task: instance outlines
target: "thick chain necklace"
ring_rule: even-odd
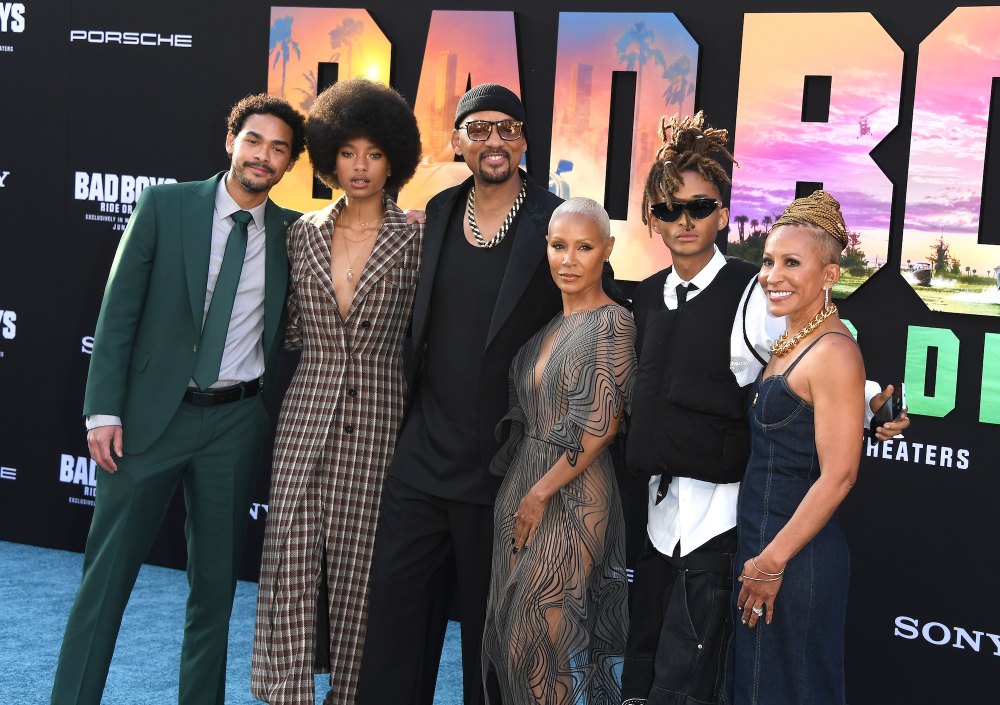
[[[488,241],[482,236],[475,219],[475,186],[473,185],[469,192],[467,202],[467,212],[469,224],[477,245],[482,248],[492,248],[502,241],[526,196],[526,180],[521,178],[521,189],[513,205],[496,234]]]
[[[824,321],[829,317],[838,313],[836,305],[831,303],[830,305],[822,309],[801,329],[793,336],[789,337],[789,331],[784,332],[771,347],[770,351],[773,356],[781,357],[787,354],[803,339],[820,325]]]

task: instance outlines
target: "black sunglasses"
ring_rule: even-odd
[[[692,219],[701,220],[712,214],[720,205],[718,199],[706,198],[696,198],[686,202],[674,201],[672,210],[665,202],[650,205],[650,212],[658,219],[664,222],[676,222],[680,217],[682,211],[686,210]]]
[[[499,121],[475,120],[459,126],[458,129],[465,129],[470,140],[475,141],[485,141],[489,138],[495,125],[498,134],[503,141],[513,141],[522,138],[524,122],[511,119],[506,119]]]

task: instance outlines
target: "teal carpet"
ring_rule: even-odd
[[[4,705],[40,705],[48,703],[53,674],[70,605],[78,585],[82,564],[82,554],[0,542],[0,702]],[[143,566],[124,617],[103,700],[104,705],[168,705],[176,702],[178,666],[187,591],[186,575],[180,570]],[[251,650],[257,588],[256,583],[238,583],[230,631],[226,704],[245,705],[260,703],[249,692]],[[458,624],[449,623],[434,705],[459,705],[462,701],[461,661]],[[317,703],[321,703],[327,689],[326,676],[316,677]]]

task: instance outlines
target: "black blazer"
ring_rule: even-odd
[[[561,309],[561,296],[548,270],[545,237],[552,212],[563,200],[547,191],[522,172],[527,181],[526,198],[521,208],[515,232],[507,235],[515,238],[506,269],[494,307],[484,349],[478,352],[482,357],[478,394],[479,435],[484,471],[499,448],[494,429],[508,409],[509,399],[507,378],[512,359],[525,342]],[[431,295],[449,219],[456,210],[456,201],[464,198],[472,183],[471,175],[467,182],[439,193],[427,205],[424,253],[415,298],[410,338],[406,356],[406,372],[408,387],[408,407],[413,401],[419,382],[427,340]],[[447,341],[432,341],[438,346]]]

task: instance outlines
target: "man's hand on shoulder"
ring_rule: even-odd
[[[123,434],[121,425],[107,425],[93,428],[88,431],[87,436],[88,445],[91,457],[101,468],[110,473],[114,472],[118,469],[113,457],[112,452],[120,459],[123,454]]]

